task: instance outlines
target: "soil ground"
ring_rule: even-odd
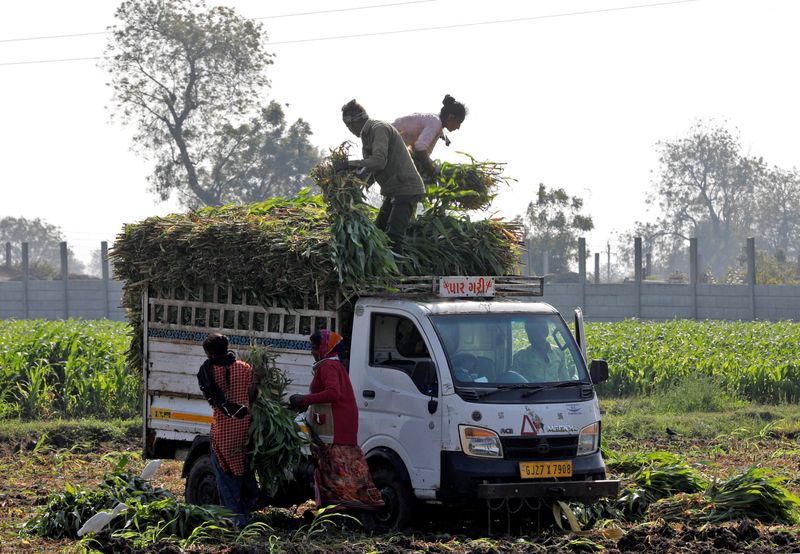
[[[739,552],[800,552],[800,526],[767,526],[747,521],[705,526],[652,522],[634,526],[625,524],[616,532],[597,530],[578,535],[551,528],[539,529],[532,519],[516,518],[512,523],[513,536],[505,534],[508,523],[500,517],[493,520],[491,534],[487,528],[487,516],[484,510],[465,511],[433,507],[420,510],[414,529],[399,535],[367,536],[351,525],[317,532],[309,528],[308,505],[292,510],[273,509],[260,512],[259,517],[274,529],[275,551],[303,553],[320,552],[439,552],[443,553],[590,552],[689,552],[693,554]],[[94,487],[123,454],[131,457],[131,470],[140,470],[144,463],[140,456],[140,441],[135,431],[123,438],[96,435],[83,442],[76,442],[74,437],[50,432],[48,439],[37,447],[38,437],[30,436],[0,445],[0,552],[79,552],[77,541],[52,541],[21,535],[19,529],[51,492],[62,491],[67,483]],[[793,435],[768,433],[740,437],[734,433],[716,438],[662,437],[645,439],[620,433],[610,439],[608,447],[621,451],[669,451],[683,456],[707,476],[723,478],[735,471],[742,471],[753,465],[768,467],[789,478],[788,486],[793,493],[800,494],[800,441]],[[195,553],[223,552],[240,554],[271,551],[269,545],[249,546],[232,544],[195,547],[183,551],[173,544],[160,543],[138,550],[128,541],[101,535],[98,541],[106,552]],[[166,461],[154,479],[154,484],[169,489],[182,499],[181,462]]]

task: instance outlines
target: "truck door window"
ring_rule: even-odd
[[[434,390],[438,389],[436,374],[427,346],[415,323],[407,317],[391,314],[373,314],[371,322],[370,357],[370,365],[391,368],[405,373],[420,391],[427,395],[434,395]]]

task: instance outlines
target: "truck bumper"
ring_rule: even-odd
[[[479,484],[477,488],[477,497],[483,499],[534,498],[541,498],[558,500],[571,499],[594,499],[603,497],[614,496],[618,493],[620,484],[619,480],[599,480],[595,481],[577,481],[501,483],[497,484]]]
[[[606,480],[605,465],[599,452],[591,455],[572,458],[573,478],[558,480],[528,480],[520,478],[519,461],[511,460],[478,458],[467,456],[461,452],[443,452],[441,460],[442,475],[441,486],[438,492],[438,499],[446,503],[488,499],[515,498],[542,498],[591,502],[595,501],[602,497],[616,495],[619,489],[619,481]]]

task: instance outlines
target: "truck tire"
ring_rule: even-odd
[[[380,492],[386,505],[383,510],[372,512],[363,512],[361,519],[366,529],[370,531],[382,532],[404,530],[411,524],[413,510],[416,500],[408,483],[400,478],[394,470],[385,466],[381,466],[372,471],[372,479],[375,486]]]
[[[204,454],[195,459],[188,472],[185,485],[185,498],[187,503],[199,505],[208,504],[219,504],[219,497],[216,479],[210,453]]]

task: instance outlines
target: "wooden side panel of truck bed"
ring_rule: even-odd
[[[189,301],[174,297],[174,292],[161,292],[158,296],[144,298],[147,316],[143,326],[145,337],[145,436],[154,434],[156,440],[160,439],[190,443],[199,435],[208,435],[212,411],[202,395],[197,382],[197,371],[206,358],[201,344],[209,333],[218,332],[228,336],[231,348],[241,359],[246,356],[252,345],[266,346],[278,355],[277,364],[292,381],[288,394],[307,392],[312,375],[311,368],[313,361],[308,340],[308,321],[314,326],[325,325],[335,329],[336,312],[313,309],[286,310],[278,308],[270,309],[244,304],[224,304],[212,302]],[[285,329],[304,331],[290,333],[270,331],[266,328],[270,321],[279,321],[279,330]],[[222,316],[216,322],[206,316],[215,310]],[[233,314],[225,322],[224,313]],[[258,321],[263,321],[264,325],[259,328]]]

